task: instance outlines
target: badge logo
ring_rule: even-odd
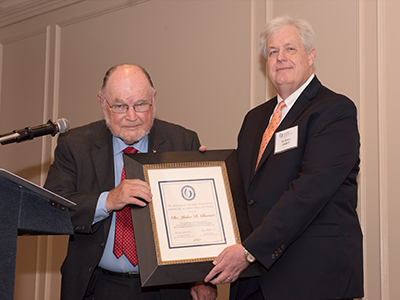
[[[196,196],[195,190],[192,186],[186,185],[181,190],[182,197],[186,200],[190,201],[194,200],[194,199]]]

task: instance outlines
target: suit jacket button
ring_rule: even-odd
[[[275,258],[275,254],[272,254],[271,257],[274,261]]]
[[[251,198],[248,202],[248,205],[251,206],[255,203],[254,202]]]

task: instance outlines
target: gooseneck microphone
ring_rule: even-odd
[[[14,130],[13,132],[2,135],[0,135],[0,143],[3,145],[16,142],[17,143],[22,142],[28,140],[32,140],[33,138],[50,134],[50,135],[55,136],[56,133],[63,133],[68,131],[70,127],[69,121],[65,118],[61,118],[54,122],[50,120],[45,124],[40,125],[33,127],[27,127],[23,129],[18,130]]]

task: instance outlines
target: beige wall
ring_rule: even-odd
[[[237,134],[245,113],[275,93],[266,81],[265,64],[259,52],[258,36],[264,23],[275,15],[286,14],[305,17],[312,23],[316,32],[316,73],[325,85],[352,98],[358,107],[362,147],[361,152],[360,194],[359,211],[364,234],[365,264],[365,299],[376,300],[400,299],[400,286],[396,284],[400,274],[400,263],[396,257],[400,250],[400,244],[397,237],[400,220],[397,216],[400,206],[396,200],[397,174],[400,164],[398,157],[400,142],[397,134],[400,124],[396,117],[399,106],[396,77],[399,63],[396,53],[400,42],[396,37],[400,23],[397,14],[400,8],[400,1],[394,0],[151,0],[144,1],[111,0],[86,1],[66,0],[69,5],[47,13],[15,23],[0,21],[0,134],[31,125],[43,124],[49,119],[67,118],[74,127],[102,118],[96,95],[105,71],[112,65],[124,62],[132,62],[144,66],[151,74],[158,92],[157,103],[157,117],[181,124],[198,132],[202,142],[210,149],[235,148]],[[66,251],[66,237],[19,237],[18,245],[15,300],[58,299],[60,282],[59,268]],[[9,170],[38,184],[43,184],[56,140],[47,137],[28,142],[0,147],[0,167]],[[220,299],[227,299],[227,286],[221,289]]]

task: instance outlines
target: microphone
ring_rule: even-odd
[[[68,131],[70,127],[69,121],[65,118],[61,118],[54,122],[50,120],[45,124],[40,125],[33,127],[27,127],[23,129],[18,130],[14,130],[13,132],[2,135],[0,135],[0,143],[3,145],[16,142],[17,143],[22,142],[27,140],[31,140],[36,137],[43,136],[49,134],[53,136],[57,133],[63,133]]]

